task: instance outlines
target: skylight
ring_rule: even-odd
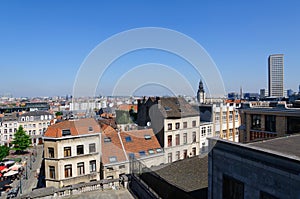
[[[151,136],[149,135],[144,135],[145,140],[150,140],[151,138]]]
[[[111,138],[109,137],[105,137],[104,140],[105,143],[111,142]]]
[[[131,142],[132,140],[130,136],[126,136],[125,138],[126,142]]]

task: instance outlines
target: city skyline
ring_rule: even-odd
[[[48,1],[50,2],[16,1],[14,2],[1,2],[0,10],[1,24],[0,40],[1,44],[0,53],[0,66],[2,70],[2,83],[0,87],[0,93],[10,93],[14,96],[48,96],[72,94],[72,88],[81,64],[91,51],[100,43],[111,36],[128,29],[144,27],[161,27],[171,29],[187,35],[199,43],[208,53],[216,64],[224,81],[226,92],[239,91],[241,86],[245,92],[259,92],[259,89],[268,87],[268,56],[272,54],[285,54],[285,75],[284,90],[291,89],[297,92],[299,83],[297,75],[300,71],[297,53],[300,49],[300,29],[298,23],[300,16],[298,10],[299,2],[293,1],[285,4],[279,1],[257,1],[249,3],[235,1],[230,4],[223,2],[208,3],[193,1],[188,3],[178,2],[142,2],[134,1],[130,3],[116,1],[108,3],[94,1],[85,3],[79,1],[71,2]],[[118,59],[106,72],[100,82],[109,90],[111,82],[115,82],[125,73],[137,65],[151,63],[161,63],[172,67],[188,79],[196,92],[199,81],[202,77],[194,73],[188,63],[170,53],[153,50],[144,50],[140,52],[133,52]],[[153,95],[150,87],[143,92]],[[107,91],[103,90],[98,93],[105,95]],[[167,91],[162,89],[161,93]]]

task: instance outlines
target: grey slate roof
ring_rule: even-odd
[[[163,97],[159,99],[159,106],[162,113],[165,118],[177,118],[194,116],[198,116],[200,115],[199,112],[194,109],[184,98],[180,97]]]
[[[35,116],[48,115],[52,115],[52,114],[46,111],[29,111],[31,112],[27,112],[21,115],[22,116],[26,116],[24,117],[29,116]]]
[[[194,157],[174,162],[155,171],[155,173],[171,184],[185,191],[189,192],[200,189],[209,187],[208,186],[208,158],[207,156],[203,157],[195,156],[197,157]]]

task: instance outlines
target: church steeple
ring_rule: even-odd
[[[198,89],[197,94],[197,99],[198,103],[204,103],[205,99],[205,93],[203,84],[202,80],[200,80]]]

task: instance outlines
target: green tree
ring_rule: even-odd
[[[22,126],[19,126],[18,130],[17,131],[14,136],[12,143],[14,145],[13,150],[14,150],[18,153],[24,152],[24,150],[25,150],[29,147],[31,143],[30,137],[31,136],[27,135]]]
[[[9,152],[10,148],[6,146],[0,146],[0,161],[4,160],[2,159],[9,155]]]
[[[59,112],[54,113],[56,114],[54,115],[59,116],[63,115],[63,113],[59,111]]]

